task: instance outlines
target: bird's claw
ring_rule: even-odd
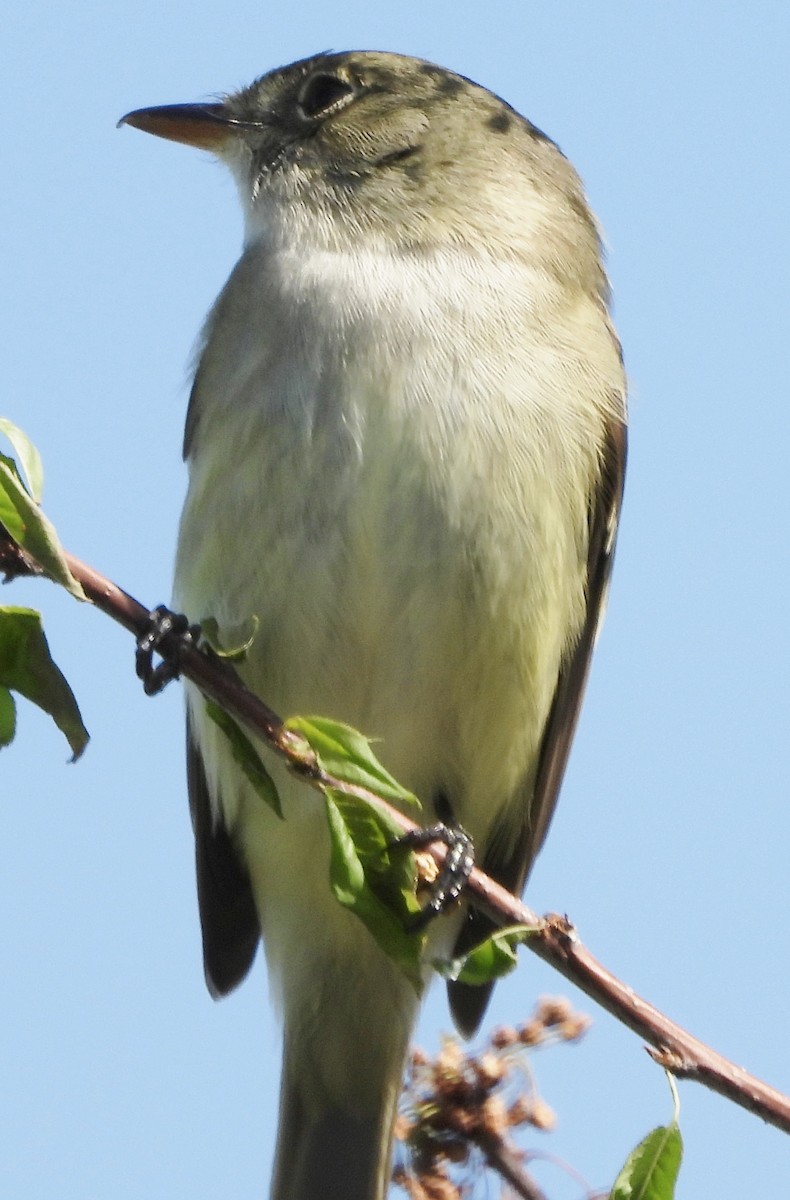
[[[447,853],[436,880],[431,884],[429,900],[410,922],[409,927],[410,932],[420,932],[436,917],[447,910],[460,896],[474,866],[474,847],[472,839],[460,825],[439,824],[407,833],[397,840],[396,844],[413,850],[422,848],[437,840],[447,845]]]
[[[180,658],[184,647],[197,645],[200,637],[200,625],[190,625],[185,615],[174,613],[165,606],[160,605],[149,613],[150,628],[138,638],[135,658],[136,672],[143,683],[145,694],[150,696],[160,693],[167,684],[180,676]],[[154,667],[153,653],[158,653],[163,660]]]

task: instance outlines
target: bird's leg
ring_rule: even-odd
[[[149,613],[150,625],[147,631],[138,637],[135,659],[137,676],[142,680],[145,694],[150,696],[161,692],[167,684],[180,676],[180,658],[184,647],[197,645],[201,631],[199,625],[190,625],[185,615],[174,613],[165,606],[161,605]],[[153,654],[158,653],[163,660],[154,667],[153,662]]]

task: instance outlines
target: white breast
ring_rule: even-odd
[[[588,500],[602,438],[603,418],[619,385],[619,365],[601,314],[591,300],[563,294],[551,277],[518,261],[499,262],[453,253],[394,258],[373,250],[351,255],[274,252],[262,241],[247,249],[209,320],[195,394],[196,423],[177,565],[176,601],[194,620],[210,615],[230,627],[257,615],[260,628],[244,673],[252,686],[283,715],[320,713],[342,719],[379,738],[384,763],[428,801],[439,788],[452,797],[459,818],[484,839],[494,814],[530,775],[564,650],[582,618]],[[235,801],[222,798],[230,818]]]

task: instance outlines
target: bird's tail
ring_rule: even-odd
[[[320,1090],[305,1072],[300,1053],[288,1044],[287,1029],[281,1086],[279,1126],[271,1200],[384,1200],[391,1172],[392,1129],[408,1044],[408,1030],[395,1042],[389,1029],[385,1047],[365,1043],[348,1049],[352,1065],[356,1059],[360,1070],[360,1095],[342,1101],[321,1099]],[[378,1060],[375,1065],[376,1087],[371,1087],[371,1054]]]

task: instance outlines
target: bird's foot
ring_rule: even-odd
[[[460,896],[474,866],[474,847],[472,839],[460,825],[439,823],[433,826],[404,834],[395,844],[414,850],[423,848],[439,840],[447,846],[447,854],[436,879],[430,886],[430,895],[428,901],[410,923],[410,932],[420,932],[436,917],[447,910]]]
[[[145,694],[150,696],[160,693],[168,683],[180,676],[180,660],[183,649],[197,645],[201,633],[199,625],[190,625],[185,615],[174,613],[165,606],[160,605],[149,613],[150,627],[146,632],[138,637],[135,659],[137,675],[143,683]],[[154,667],[153,662],[153,654],[158,653],[163,660]]]

